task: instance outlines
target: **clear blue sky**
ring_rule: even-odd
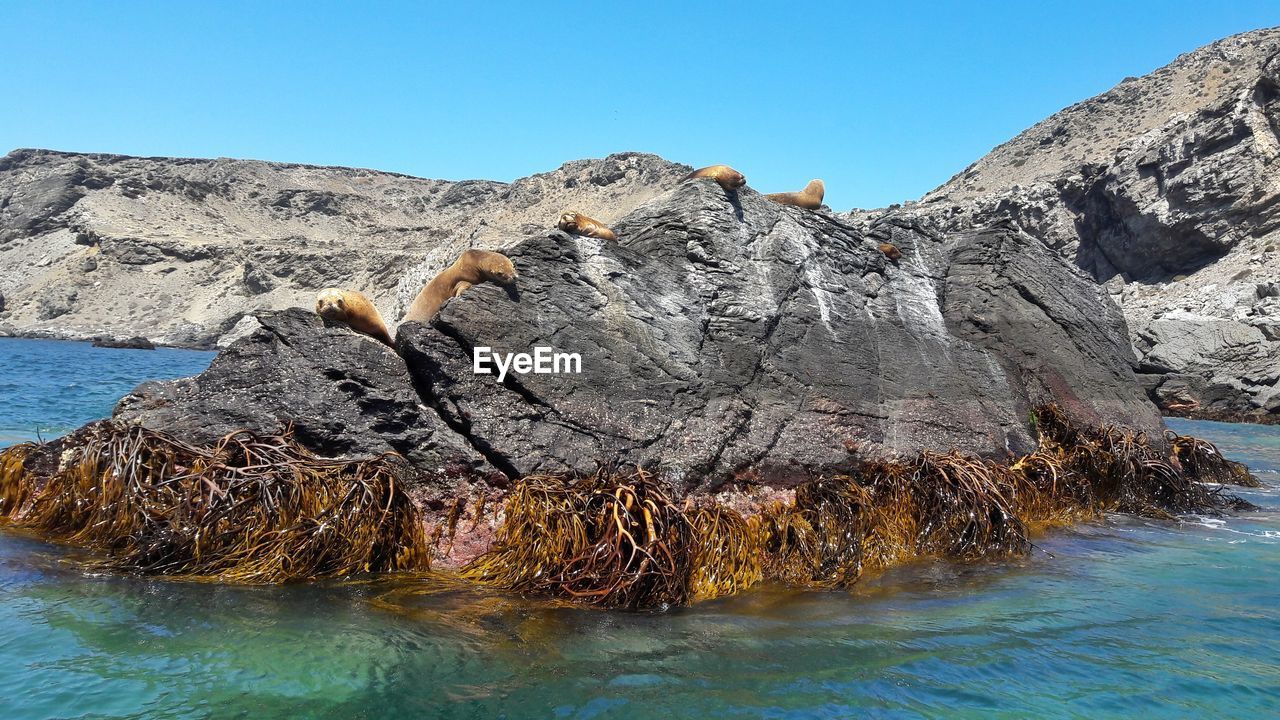
[[[1128,75],[1142,75],[1205,43],[1236,32],[1280,24],[1280,2],[1241,2],[883,3],[755,2],[562,4],[502,3],[69,2],[0,0],[1,153],[17,147],[195,157],[221,156],[375,168],[429,177],[511,179],[557,167],[565,161],[627,150],[647,151],[696,166],[724,162],[741,169],[762,192],[798,189],[813,176],[826,179],[828,203],[838,209],[879,206],[920,196],[1001,142],[1058,109],[1107,89]]]

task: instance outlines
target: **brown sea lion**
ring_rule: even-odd
[[[325,288],[318,293],[315,308],[316,313],[327,320],[344,323],[357,332],[369,336],[394,348],[395,344],[382,317],[373,303],[364,295],[358,291],[336,288]]]
[[[896,261],[902,257],[902,253],[895,245],[881,241],[879,244],[879,250],[892,261]]]
[[[741,173],[726,165],[714,165],[696,170],[683,179],[685,181],[698,178],[710,178],[716,181],[726,192],[735,190],[746,185],[746,178]]]
[[[617,240],[616,234],[609,228],[594,219],[582,214],[571,211],[567,211],[561,214],[558,224],[559,229],[568,233],[613,241]]]
[[[460,296],[473,285],[486,282],[507,286],[513,285],[518,277],[515,267],[508,257],[496,252],[472,249],[464,252],[456,262],[425,285],[412,303],[402,321],[429,322],[447,299]]]
[[[821,207],[825,190],[823,180],[815,179],[810,181],[801,192],[792,192],[765,194],[766,198],[782,205],[790,205],[812,210],[816,210]]]

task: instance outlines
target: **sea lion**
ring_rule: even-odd
[[[896,261],[902,257],[902,253],[895,245],[884,242],[880,242],[878,247],[881,252],[892,261]]]
[[[402,321],[429,322],[447,300],[461,295],[473,285],[486,282],[507,286],[513,285],[518,277],[515,267],[508,257],[496,252],[472,249],[464,252],[455,263],[427,283],[410,306]]]
[[[376,307],[365,295],[357,291],[330,287],[322,290],[317,295],[315,312],[327,320],[344,323],[357,332],[369,336],[394,348],[395,344],[382,317]]]
[[[795,206],[811,210],[815,210],[821,207],[825,190],[823,180],[815,179],[809,182],[801,192],[792,192],[765,194],[766,198],[779,204]]]
[[[746,178],[741,173],[726,165],[714,165],[696,170],[685,177],[682,181],[700,178],[709,178],[715,180],[726,192],[733,191],[746,185]]]
[[[568,233],[607,240],[616,241],[617,237],[613,231],[601,223],[585,215],[571,211],[567,211],[561,214],[558,224],[559,229]]]

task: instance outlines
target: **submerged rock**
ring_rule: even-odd
[[[93,347],[124,349],[133,349],[154,350],[156,345],[143,336],[123,337],[100,336],[92,340]]]
[[[449,302],[431,324],[406,323],[397,333],[403,360],[379,344],[299,310],[259,315],[263,327],[223,351],[207,372],[194,379],[144,385],[117,408],[117,418],[208,439],[241,427],[269,434],[292,422],[301,442],[326,455],[400,451],[419,467],[516,476],[563,471],[590,472],[600,465],[653,465],[683,488],[711,490],[730,480],[785,486],[847,467],[854,451],[865,456],[956,450],[998,458],[1032,450],[1031,407],[1054,401],[1083,422],[1120,424],[1162,438],[1160,416],[1135,382],[1124,320],[1101,288],[1030,236],[1005,228],[937,235],[909,223],[885,222],[860,230],[831,215],[780,206],[747,188],[730,197],[712,182],[689,182],[615,221],[618,243],[551,232],[526,238],[507,251],[521,274],[516,293],[484,284]],[[580,356],[581,373],[475,375],[473,350],[530,354],[539,346]],[[882,241],[898,246],[904,256],[894,263],[879,250]]]

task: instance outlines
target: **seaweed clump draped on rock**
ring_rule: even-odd
[[[1257,483],[1247,471],[1227,476],[1210,458],[1221,456],[1216,447],[1205,441],[1175,436],[1168,449],[1157,447],[1141,433],[1113,426],[1093,427],[1074,422],[1056,404],[1037,408],[1035,419],[1040,436],[1040,453],[1057,464],[1065,474],[1074,501],[1094,511],[1116,511],[1150,517],[1171,518],[1177,513],[1220,509],[1234,499],[1222,497],[1221,489],[1207,487],[1203,481],[1220,482],[1229,478],[1233,485]],[[1186,464],[1176,458],[1187,457]]]
[[[584,601],[611,607],[655,607],[686,603],[690,596],[689,558],[693,555],[696,535],[693,524],[646,471],[638,470],[631,474],[598,474],[578,479],[541,476],[525,478],[508,498],[495,549],[474,561],[464,572],[471,578],[522,592]]]
[[[1037,528],[1062,525],[1116,511],[1166,519],[1180,512],[1217,511],[1234,500],[1200,481],[1224,479],[1239,485],[1252,481],[1242,466],[1219,464],[1220,454],[1209,442],[1171,437],[1173,452],[1123,428],[1078,425],[1056,406],[1046,404],[1035,411],[1040,447],[1009,464],[959,454],[925,452],[913,457],[863,463],[845,475],[817,478],[796,487],[792,501],[767,503],[756,512],[744,513],[703,497],[678,507],[649,472],[599,473],[585,478],[546,476],[525,479],[511,491],[494,547],[463,571],[475,580],[520,592],[615,607],[641,608],[677,605],[736,593],[764,581],[809,588],[847,588],[869,573],[927,557],[967,562],[1020,555],[1032,548],[1030,537]]]
[[[0,513],[15,524],[59,541],[106,552],[109,567],[142,573],[200,577],[251,583],[268,583],[425,567],[428,555],[423,523],[405,491],[408,464],[393,454],[359,461],[323,459],[297,444],[289,433],[267,439],[236,432],[209,448],[196,448],[158,431],[103,422],[77,432],[60,458],[44,460],[58,466],[46,475],[25,466],[43,448],[26,443],[0,453]]]

